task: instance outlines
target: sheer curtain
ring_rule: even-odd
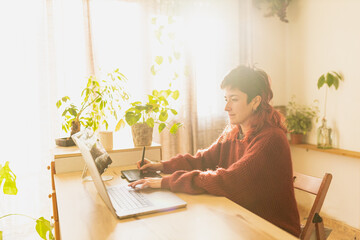
[[[184,42],[185,63],[188,73],[180,84],[182,105],[179,117],[184,124],[175,138],[163,132],[160,137],[163,146],[164,158],[166,159],[178,153],[194,153],[199,149],[208,147],[222,132],[227,122],[227,117],[224,111],[224,96],[220,88],[220,84],[225,75],[233,68],[238,65],[247,63],[248,53],[246,51],[248,43],[246,38],[248,29],[246,22],[248,17],[247,8],[249,1],[198,1],[163,1],[158,8],[160,14],[169,15],[174,14],[184,21],[182,34]]]
[[[215,0],[198,0],[190,1],[160,0],[136,1],[114,0],[105,1],[97,0],[89,1],[90,11],[89,15],[95,70],[96,74],[100,74],[100,69],[106,72],[118,67],[129,79],[129,89],[134,98],[144,97],[154,89],[166,89],[170,82],[173,89],[180,89],[180,98],[177,106],[180,110],[176,119],[184,124],[176,136],[169,135],[168,130],[158,134],[155,128],[155,140],[161,143],[163,147],[163,157],[166,159],[178,153],[195,153],[197,149],[209,146],[219,135],[226,124],[226,115],[223,109],[224,105],[223,94],[219,87],[221,81],[227,72],[240,63],[246,63],[248,42],[246,37],[248,29],[246,22],[249,1],[226,0],[226,2]],[[165,56],[161,67],[154,63],[156,56]],[[177,70],[173,70],[175,60],[179,60],[175,64]],[[153,71],[158,72],[154,77]],[[176,58],[172,52],[176,52]],[[176,73],[176,79],[172,76]]]
[[[47,17],[46,2],[42,0],[18,0],[14,1],[0,1],[0,40],[1,112],[0,123],[1,129],[0,165],[9,160],[11,169],[16,175],[18,194],[14,196],[0,194],[0,216],[10,213],[20,213],[36,218],[43,216],[50,220],[51,210],[51,201],[48,197],[51,188],[50,183],[50,175],[46,167],[51,158],[49,149],[52,141],[51,124],[53,120],[51,116],[53,105],[51,101],[51,79],[49,79]],[[25,217],[12,216],[0,220],[0,229],[3,233],[3,239],[36,239],[35,222]]]
[[[54,38],[59,42],[59,36],[63,38],[62,44],[68,39],[75,39],[74,43],[69,42],[75,49],[58,50],[65,45],[57,44],[55,50],[62,53],[62,61],[57,60],[57,77],[61,86],[57,88],[57,96],[61,97],[60,93],[71,92],[70,85],[74,91],[83,79],[80,75],[86,72],[84,64],[87,63],[87,74],[94,74],[98,77],[117,68],[128,78],[128,87],[133,99],[143,99],[154,89],[167,89],[170,82],[173,89],[179,89],[181,94],[176,106],[181,110],[175,120],[185,123],[176,136],[172,136],[165,130],[159,135],[155,127],[155,140],[163,145],[164,160],[177,153],[194,153],[199,148],[204,148],[211,144],[222,131],[226,123],[226,115],[223,109],[223,94],[219,87],[221,81],[227,72],[240,63],[246,63],[247,49],[247,30],[246,20],[248,16],[247,9],[249,1],[226,0],[226,2],[217,0],[206,1],[202,0],[187,1],[163,0],[107,0],[59,1],[55,0],[54,9],[58,14],[55,19],[60,19],[63,13],[71,13],[70,17],[66,16],[62,21],[63,27],[55,26],[59,35]],[[119,138],[127,138],[131,141],[130,131],[128,127],[113,137],[116,142]],[[152,66],[159,67],[155,62],[156,56],[165,56],[161,69],[152,70]],[[171,51],[175,51],[179,57],[174,65],[176,58],[172,57],[173,63],[166,65],[167,57],[171,55]],[[178,76],[173,80],[174,71]],[[80,13],[80,4],[84,10]],[[153,71],[159,72],[154,77]],[[175,65],[178,70],[172,70]]]

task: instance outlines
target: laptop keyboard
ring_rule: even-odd
[[[141,208],[147,207],[152,205],[145,197],[145,196],[138,191],[124,185],[116,185],[118,186],[108,187],[107,189],[108,193],[112,199],[113,200],[117,203],[118,207],[124,210],[138,209]]]

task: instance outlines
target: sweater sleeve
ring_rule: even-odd
[[[288,148],[286,137],[281,136],[274,134],[260,134],[252,140],[243,156],[226,169],[220,168],[213,170],[201,171],[197,170],[191,171],[178,171],[169,176],[163,177],[162,184],[162,188],[167,188],[175,192],[183,192],[193,194],[209,193],[215,195],[224,196],[234,200],[234,196],[244,198],[253,199],[253,196],[248,195],[267,186],[266,182],[276,175],[277,168],[281,170],[275,160],[283,158],[283,150],[278,149]]]
[[[208,149],[199,151],[193,156],[189,154],[180,155],[180,154],[166,161],[162,161],[164,169],[163,170],[164,173],[169,174],[174,172],[178,170],[183,170],[187,171],[198,170],[215,169],[218,164],[219,160],[219,156],[220,150],[219,152],[221,142],[218,140],[209,147]]]

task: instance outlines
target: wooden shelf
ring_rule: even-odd
[[[311,144],[291,144],[291,146],[302,148],[305,148],[308,152],[309,148],[311,150],[322,152],[326,152],[327,153],[340,155],[349,157],[360,158],[360,152],[358,152],[346,150],[336,148],[328,149],[321,149],[316,147],[318,146]]]

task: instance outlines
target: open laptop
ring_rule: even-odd
[[[143,190],[137,190],[129,187],[127,183],[111,186],[105,186],[101,177],[101,173],[107,169],[103,167],[99,168],[98,160],[101,159],[111,163],[111,160],[107,152],[103,149],[101,144],[95,136],[91,129],[88,128],[71,136],[72,138],[80,150],[87,166],[89,172],[92,178],[96,188],[99,194],[111,212],[117,217],[121,219],[147,214],[172,210],[179,208],[185,207],[187,203],[178,197],[173,193],[169,191],[160,189],[152,189],[148,188]],[[94,159],[91,150],[95,147],[96,145],[102,154]]]

